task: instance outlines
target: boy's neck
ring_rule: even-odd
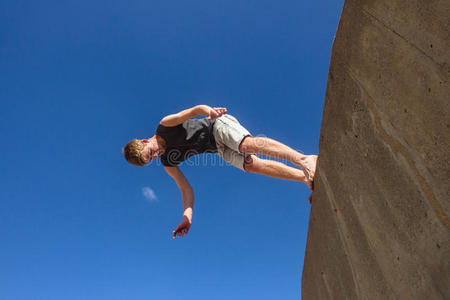
[[[164,139],[160,136],[158,135],[154,135],[155,140],[158,146],[158,149],[165,150],[166,148],[166,143]]]

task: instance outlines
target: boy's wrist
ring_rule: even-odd
[[[188,215],[190,214],[183,214],[183,218],[186,217],[191,224],[192,222],[192,214]]]
[[[183,217],[186,217],[189,221],[190,223],[192,220],[193,212],[191,208],[187,208],[183,213]]]
[[[198,116],[199,115],[209,116],[210,115],[210,111],[212,108],[207,105],[199,105],[196,107],[197,109]]]

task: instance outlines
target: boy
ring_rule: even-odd
[[[206,105],[199,105],[175,114],[169,115],[163,118],[158,126],[154,135],[150,138],[141,140],[135,139],[127,143],[123,150],[125,158],[131,165],[144,166],[156,157],[160,158],[166,172],[174,179],[182,194],[183,210],[182,220],[173,232],[173,239],[177,236],[181,237],[188,233],[192,220],[194,197],[192,188],[186,178],[178,167],[179,163],[196,154],[216,152],[227,162],[243,171],[257,173],[272,177],[298,181],[305,183],[313,191],[313,183],[317,159],[316,155],[304,155],[281,143],[272,139],[264,137],[254,137],[239,123],[237,119],[227,113],[227,109],[219,107],[212,108]],[[258,158],[256,154],[266,155],[276,158],[288,160],[297,165],[301,170],[286,165],[277,161]],[[201,115],[208,117],[200,119],[192,119]],[[308,197],[311,203],[311,196]]]

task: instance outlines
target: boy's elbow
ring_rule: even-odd
[[[172,114],[167,116],[162,119],[161,118],[160,124],[167,127],[175,126],[179,120],[179,115],[178,113],[176,114]]]
[[[188,184],[182,188],[182,191],[187,192],[193,193],[191,192],[193,192],[193,188]]]
[[[184,183],[181,187],[180,185],[180,189],[183,194],[193,194],[193,189],[190,185],[189,183],[185,184]]]

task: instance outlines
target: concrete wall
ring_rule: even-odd
[[[450,0],[346,0],[332,52],[319,147],[319,156],[302,279],[302,299],[450,299],[450,40]]]

